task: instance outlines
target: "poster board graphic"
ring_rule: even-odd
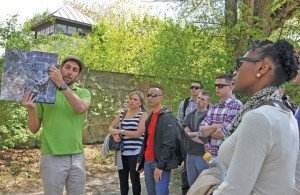
[[[53,53],[48,53],[36,51],[28,51],[14,50],[6,49],[4,59],[3,70],[1,82],[1,87],[0,100],[22,101],[23,97],[25,93],[30,91],[35,93],[36,98],[35,102],[46,103],[54,103],[55,99],[56,87],[50,79],[49,74],[49,68],[52,66],[56,66],[58,58],[58,55]]]

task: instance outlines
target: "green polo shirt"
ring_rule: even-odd
[[[56,95],[55,104],[43,104],[41,103],[37,104],[37,114],[38,118],[42,120],[41,125],[42,123],[43,130],[41,136],[41,151],[42,155],[47,154],[59,155],[70,154],[74,154],[83,152],[82,136],[83,132],[83,127],[84,121],[86,117],[86,113],[82,114],[77,114],[68,102],[62,91],[57,90]],[[81,100],[91,101],[91,96],[90,92],[86,89],[75,87],[73,87],[72,90]]]

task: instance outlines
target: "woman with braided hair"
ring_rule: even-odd
[[[283,195],[296,194],[295,189],[295,175],[297,156],[299,148],[299,136],[297,122],[291,111],[284,106],[277,90],[278,86],[293,79],[297,74],[299,59],[295,54],[293,46],[284,40],[280,40],[274,43],[270,41],[265,41],[255,42],[250,49],[242,58],[238,59],[234,79],[234,90],[250,97],[239,114],[237,116],[231,128],[231,135],[222,144],[219,151],[218,162],[227,170],[225,178],[214,192],[214,195],[224,194],[237,195],[257,194],[264,195]]]

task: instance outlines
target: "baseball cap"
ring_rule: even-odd
[[[74,56],[66,56],[68,57],[64,58],[61,64],[62,65],[66,62],[70,60],[72,61],[76,61],[79,65],[80,70],[78,71],[81,72],[84,67],[84,63],[78,58]]]

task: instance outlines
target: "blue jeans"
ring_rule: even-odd
[[[188,154],[187,156],[186,165],[188,180],[190,187],[195,182],[197,178],[203,170],[208,169],[209,167],[209,166],[203,158],[202,156],[190,155]]]
[[[157,166],[157,162],[155,161],[145,161],[144,165],[144,169],[145,181],[147,192],[148,195],[168,195],[169,193],[170,172],[171,171],[167,171],[163,170],[161,179],[160,181],[156,183],[154,179],[154,171]]]

